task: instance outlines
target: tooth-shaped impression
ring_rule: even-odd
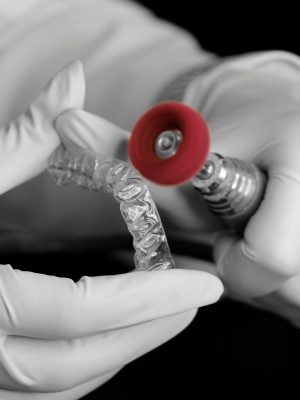
[[[144,180],[127,162],[105,156],[91,151],[83,150],[81,154],[77,155],[72,155],[64,146],[60,146],[52,155],[48,162],[48,170],[55,180],[58,185],[64,185],[73,183],[89,190],[103,192],[111,192],[120,205],[120,210],[129,230],[133,237],[133,244],[135,251],[134,259],[136,270],[163,270],[175,267],[169,248],[164,230],[156,207]]]

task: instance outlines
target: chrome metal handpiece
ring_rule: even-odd
[[[245,162],[239,159],[228,157],[224,157],[215,153],[209,153],[205,163],[201,169],[191,180],[193,187],[199,192],[211,211],[213,213],[224,221],[227,226],[238,231],[242,231],[250,218],[258,207],[263,197],[266,184],[266,175],[258,168],[253,164]],[[169,130],[159,135],[155,145],[155,150],[157,157],[164,159],[176,156],[183,135],[177,130],[171,131]]]
[[[253,164],[244,162],[240,159],[225,157],[215,153],[210,153],[207,158],[206,162],[198,174],[192,178],[192,184],[195,189],[199,191],[211,211],[225,222],[227,226],[236,230],[242,231],[250,218],[258,207],[263,197],[265,188],[266,178],[265,174]]]

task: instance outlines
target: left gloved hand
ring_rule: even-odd
[[[111,276],[83,277],[76,283],[70,279],[18,270],[8,265],[0,265],[0,398],[7,400],[37,399],[48,400],[64,400],[79,399],[108,380],[128,363],[170,339],[184,329],[193,319],[198,308],[218,300],[222,291],[222,284],[216,277],[202,272],[194,271],[172,270],[156,272],[137,272]],[[75,61],[55,76],[41,93],[31,104],[28,110],[0,131],[0,186],[1,194],[41,173],[45,168],[47,159],[60,142],[54,124],[55,119],[66,109],[82,107],[85,87],[81,64]],[[40,208],[41,204],[34,204],[34,208]],[[25,204],[23,212],[28,212]]]
[[[31,103],[26,112],[15,119],[7,126],[0,129],[0,177],[0,196],[6,192],[38,175],[45,170],[47,160],[56,147],[61,143],[54,126],[54,122],[60,113],[67,109],[74,107],[82,107],[85,94],[85,83],[83,75],[82,66],[79,61],[74,61],[62,69],[48,84],[35,100]]]

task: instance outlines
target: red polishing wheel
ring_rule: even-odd
[[[210,140],[208,127],[205,121],[199,112],[182,103],[172,102],[165,102],[155,106],[142,115],[135,125],[130,138],[128,146],[128,151],[130,159],[134,167],[146,178],[154,182],[164,185],[173,185],[180,184],[189,180],[200,171],[206,160],[209,150]],[[157,155],[155,145],[157,137],[163,132],[178,130],[182,136],[181,141],[177,149],[176,154],[166,159],[162,159]]]

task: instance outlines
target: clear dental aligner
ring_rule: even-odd
[[[117,159],[108,157],[95,152],[82,150],[76,155],[72,155],[64,146],[60,146],[52,155],[48,161],[48,170],[58,185],[65,185],[73,183],[91,191],[113,193],[114,198],[119,202],[121,213],[133,238],[133,244],[135,251],[134,259],[136,270],[146,270],[148,271],[169,269],[175,267],[169,248],[164,230],[156,207],[144,180],[128,163]]]

